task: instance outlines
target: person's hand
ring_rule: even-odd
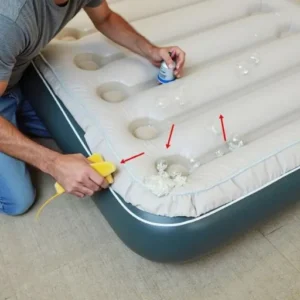
[[[65,155],[59,154],[55,159],[53,163],[51,175],[55,178],[60,185],[64,188],[66,192],[77,196],[81,198],[88,196],[92,196],[96,192],[100,190],[108,187],[107,181],[101,176],[90,166],[91,162],[81,154]]]
[[[151,54],[149,59],[152,64],[158,67],[161,65],[162,61],[165,61],[168,66],[172,64],[172,60],[176,62],[176,68],[174,72],[174,74],[177,78],[182,77],[183,69],[185,61],[185,57],[186,55],[184,51],[178,47],[176,46],[172,46],[168,47],[161,47],[163,48],[155,47],[151,52]],[[171,57],[169,53],[169,51],[171,53]]]

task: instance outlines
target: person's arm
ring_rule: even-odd
[[[97,174],[89,165],[90,163],[84,156],[79,154],[71,155],[64,155],[42,146],[23,135],[17,128],[4,118],[0,116],[0,151],[29,164],[54,177],[65,189],[67,193],[70,193],[82,198],[87,195],[91,195],[101,187],[106,188],[107,184],[102,177]],[[0,165],[0,172],[4,172],[6,170],[2,170]]]
[[[107,187],[107,182],[95,171],[90,167],[89,162],[83,155],[63,155],[40,145],[31,140],[25,136],[11,123],[2,115],[0,110],[0,152],[25,162],[53,176],[64,188],[67,192],[82,197],[86,195],[91,195],[102,187]],[[0,17],[0,101],[6,91],[11,74],[16,61],[17,55],[23,50],[24,44],[24,37],[21,29],[16,26],[16,24]],[[5,172],[0,166],[0,173]]]
[[[3,95],[6,90],[7,86],[8,86],[8,82],[6,81],[0,81],[0,97]]]
[[[101,4],[95,7],[86,7],[85,10],[96,28],[98,30],[109,39],[137,54],[144,57],[153,63],[154,65],[159,66],[162,60],[165,60],[169,66],[172,62],[169,53],[170,51],[172,54],[172,58],[176,59],[177,65],[175,72],[176,77],[180,77],[185,60],[185,52],[176,46],[164,47],[159,47],[153,44],[140,34],[125,20],[121,16],[110,9],[106,1],[103,0]]]

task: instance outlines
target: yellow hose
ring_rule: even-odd
[[[55,199],[63,193],[57,193],[51,197],[47,200],[45,202],[38,210],[36,214],[36,220],[38,220],[41,213],[48,204],[49,204]]]

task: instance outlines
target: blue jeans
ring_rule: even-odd
[[[9,215],[19,215],[25,213],[33,205],[35,198],[35,190],[32,184],[29,172],[24,162],[0,152],[0,212]],[[47,130],[38,118],[29,103],[23,97],[20,88],[16,87],[0,98],[0,116],[6,119],[18,128],[23,134],[43,137],[50,137],[50,136]]]

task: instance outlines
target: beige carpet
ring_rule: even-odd
[[[90,199],[78,200],[70,196],[64,195],[48,206],[42,215],[39,223],[35,222],[34,215],[39,205],[54,192],[52,179],[38,172],[35,176],[39,193],[38,204],[27,214],[21,217],[0,216],[0,299],[19,300],[100,300],[238,300],[270,300],[300,300],[300,202],[258,228],[212,254],[197,261],[182,265],[166,265],[150,262],[134,254],[124,246],[115,235],[98,210]]]

